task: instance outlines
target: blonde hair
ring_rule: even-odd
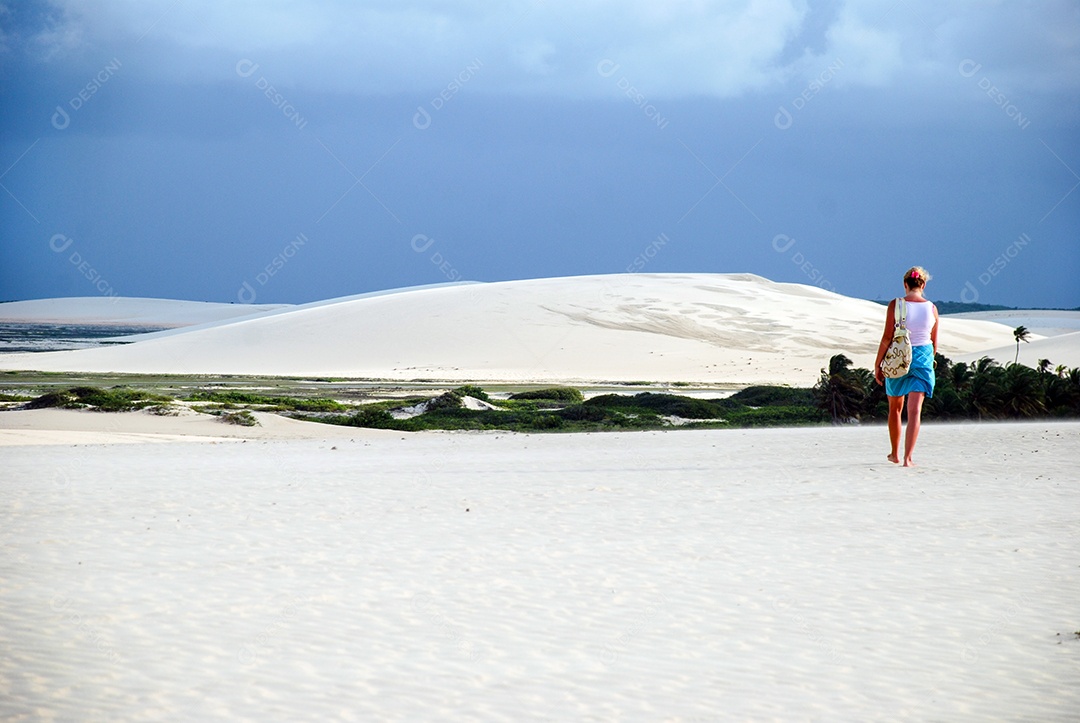
[[[932,277],[926,269],[920,266],[912,266],[904,275],[904,283],[907,288],[916,288],[924,286]]]

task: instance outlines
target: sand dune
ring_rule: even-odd
[[[798,284],[777,283],[749,274],[620,274],[422,288],[325,302],[145,340],[119,347],[0,356],[0,369],[157,373],[197,373],[331,376],[364,378],[517,381],[665,381],[811,384],[832,355],[843,351],[860,366],[871,366],[885,315],[881,305]],[[994,322],[946,319],[942,322],[941,349],[949,356],[1003,346],[1013,341],[1010,328]]]
[[[269,304],[251,305],[126,297],[99,297],[58,298],[0,303],[0,322],[85,324],[166,327],[174,326],[179,327],[259,315],[273,311],[291,308],[289,304]]]
[[[1008,345],[956,356],[953,361],[973,361],[983,356],[988,356],[1003,364],[1013,363],[1014,359],[1018,359],[1019,363],[1033,367],[1037,366],[1041,359],[1050,359],[1052,369],[1061,364],[1069,368],[1080,367],[1080,332],[1065,333],[1020,344],[1018,357],[1015,342]]]
[[[1007,325],[1012,329],[1022,325],[1034,334],[1042,336],[1055,336],[1080,331],[1080,311],[1042,310],[1004,310],[1000,311],[969,312],[950,314],[949,319],[962,319],[991,321]]]
[[[1080,311],[1036,310],[1006,310],[1004,311],[976,312],[948,315],[950,319],[982,320],[1004,324],[1011,330],[1023,324],[1032,334],[1031,341],[1020,344],[1018,362],[1034,367],[1043,359],[1049,359],[1053,367],[1064,365],[1070,368],[1080,367]],[[970,362],[987,355],[1002,364],[1012,363],[1017,357],[1017,349],[1014,339],[1008,343],[976,352],[958,355],[954,360]]]

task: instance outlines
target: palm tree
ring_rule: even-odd
[[[1029,367],[1014,364],[1006,369],[999,398],[1003,411],[1011,417],[1032,417],[1046,411],[1043,392],[1039,385],[1038,374]]]
[[[966,385],[966,389],[963,399],[969,410],[969,414],[981,419],[1001,416],[1001,397],[1002,380],[1004,369],[994,360],[986,355],[977,360],[972,368],[971,376]]]
[[[972,370],[967,363],[961,362],[954,365],[950,368],[952,383],[955,389],[961,393],[966,391],[974,374]]]
[[[1029,344],[1029,339],[1030,333],[1025,326],[1021,325],[1014,329],[1014,337],[1016,341],[1017,348],[1016,355],[1014,359],[1014,363],[1018,362],[1019,345],[1021,341]]]
[[[1060,364],[1055,367],[1055,373],[1059,378],[1064,379],[1068,372],[1068,368],[1064,364]]]
[[[842,353],[831,357],[828,371],[823,368],[818,382],[813,389],[819,408],[829,412],[834,424],[858,417],[866,398],[866,394],[863,382],[851,368],[852,361]]]

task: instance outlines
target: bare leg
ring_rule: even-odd
[[[904,405],[905,397],[895,397],[889,396],[888,426],[890,439],[891,453],[887,456],[888,460],[894,463],[901,463],[898,455],[899,443],[901,435],[901,417]]]
[[[908,420],[905,441],[905,453],[903,466],[907,467],[915,466],[912,460],[912,456],[920,429],[921,423],[921,411],[923,403],[925,397],[925,393],[919,392],[911,392],[909,395],[908,412]]]

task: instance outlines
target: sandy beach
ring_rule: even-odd
[[[916,470],[885,462],[885,431],[880,427],[585,435],[405,434],[329,429],[323,439],[228,439],[150,444],[79,443],[2,447],[4,564],[0,586],[0,714],[6,720],[285,720],[289,719],[664,720],[829,719],[868,720],[1070,720],[1080,704],[1077,690],[1080,496],[1074,482],[1080,425],[1073,423],[926,425]]]
[[[0,718],[7,720],[683,720],[1073,720],[1079,707],[1080,489],[1075,484],[1080,422],[924,424],[913,470],[887,463],[884,426],[581,434],[413,433],[325,425],[254,411],[259,427],[234,426],[186,408],[177,416],[44,409],[0,411]],[[865,365],[880,333],[882,306],[815,289],[738,274],[601,277],[429,288],[200,321],[182,301],[123,312],[159,324],[165,316],[189,325],[118,347],[0,356],[0,368],[160,373],[183,371],[307,374],[320,370],[409,378],[642,379],[810,384],[832,353],[845,350]],[[1009,349],[1013,317],[949,320],[947,342],[957,355]],[[1077,352],[1072,312],[1043,317],[1031,346]],[[818,335],[805,333],[812,316],[830,319]]]

